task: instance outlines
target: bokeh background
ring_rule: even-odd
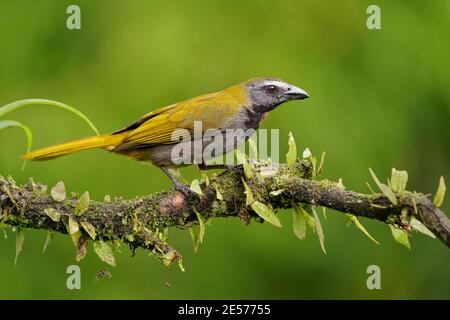
[[[438,0],[424,1],[237,1],[107,1],[3,1],[0,6],[0,106],[23,98],[45,98],[65,102],[80,109],[105,133],[121,127],[154,108],[204,93],[214,91],[255,76],[276,76],[298,85],[311,93],[312,99],[284,105],[273,112],[263,124],[262,128],[280,128],[281,154],[287,151],[287,133],[292,131],[300,148],[309,147],[316,155],[326,150],[325,177],[335,180],[342,177],[346,188],[366,192],[370,166],[381,177],[388,176],[392,167],[409,171],[409,189],[434,194],[440,174],[450,180],[450,89],[450,2]],[[88,256],[79,264],[82,271],[82,290],[69,291],[66,287],[66,266],[76,263],[73,245],[67,236],[57,235],[45,254],[40,253],[46,236],[44,231],[27,230],[22,255],[14,268],[15,242],[13,233],[9,230],[7,240],[0,239],[0,298],[287,298],[367,298],[371,299],[450,298],[449,250],[439,242],[419,234],[413,234],[411,252],[393,241],[388,226],[372,221],[360,220],[382,244],[375,245],[352,225],[347,228],[344,215],[329,211],[327,220],[323,221],[327,255],[322,254],[316,236],[310,233],[305,241],[299,241],[292,232],[291,211],[280,212],[284,229],[254,223],[248,228],[236,219],[216,220],[207,228],[204,243],[195,254],[188,231],[170,230],[171,244],[183,253],[186,272],[182,273],[176,266],[167,269],[141,249],[132,257],[129,249],[123,246],[111,279],[94,283],[96,272],[105,265],[95,255],[90,244]],[[27,148],[24,134],[17,129],[0,130],[0,175],[11,175],[20,183],[25,183],[30,176],[50,186],[63,179],[68,191],[81,192],[89,190],[92,198],[99,200],[105,195],[131,197],[169,188],[170,182],[159,170],[100,151],[86,152],[48,162],[29,163],[23,172],[18,157]],[[23,122],[33,130],[35,148],[92,134],[87,125],[71,113],[44,106],[31,106],[6,116]],[[372,264],[380,265],[382,274],[382,290],[369,291],[366,287],[366,267]],[[77,3],[81,8],[82,30],[72,32],[66,28],[66,7]],[[381,6],[382,30],[368,30],[366,8],[370,3]],[[196,176],[194,170],[186,168],[183,172],[188,179]],[[442,209],[450,212],[450,202],[447,198]]]

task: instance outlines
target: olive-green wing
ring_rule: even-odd
[[[129,133],[112,151],[120,151],[136,149],[145,147],[177,143],[179,137],[187,133],[186,130],[191,134],[191,139],[194,131],[194,121],[201,121],[202,133],[208,129],[224,129],[228,119],[235,115],[238,109],[242,106],[242,102],[219,93],[213,93],[184,101],[163,109],[162,111],[158,110],[144,121],[137,125],[130,125],[131,129]]]
[[[152,118],[158,115],[166,112],[176,107],[176,103],[168,106],[159,108],[148,113],[143,116],[139,119],[132,123],[126,127],[119,130],[113,132],[112,134],[117,134],[122,133],[127,131],[131,131],[137,128],[142,124]]]

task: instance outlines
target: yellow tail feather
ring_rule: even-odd
[[[60,144],[44,148],[27,153],[21,156],[21,160],[47,160],[65,155],[84,150],[92,149],[97,148],[105,148],[111,146],[113,146],[121,141],[123,137],[120,135],[102,135],[100,136],[96,136],[75,140]]]

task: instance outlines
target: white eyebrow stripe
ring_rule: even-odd
[[[284,82],[279,81],[275,81],[273,80],[271,81],[267,81],[266,80],[265,85],[274,85],[278,87],[284,87],[286,86]]]

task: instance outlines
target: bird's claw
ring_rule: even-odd
[[[190,187],[184,184],[180,183],[174,183],[174,185],[175,189],[179,191],[185,195],[188,198],[195,196],[197,196],[197,193],[196,193],[190,189]]]

